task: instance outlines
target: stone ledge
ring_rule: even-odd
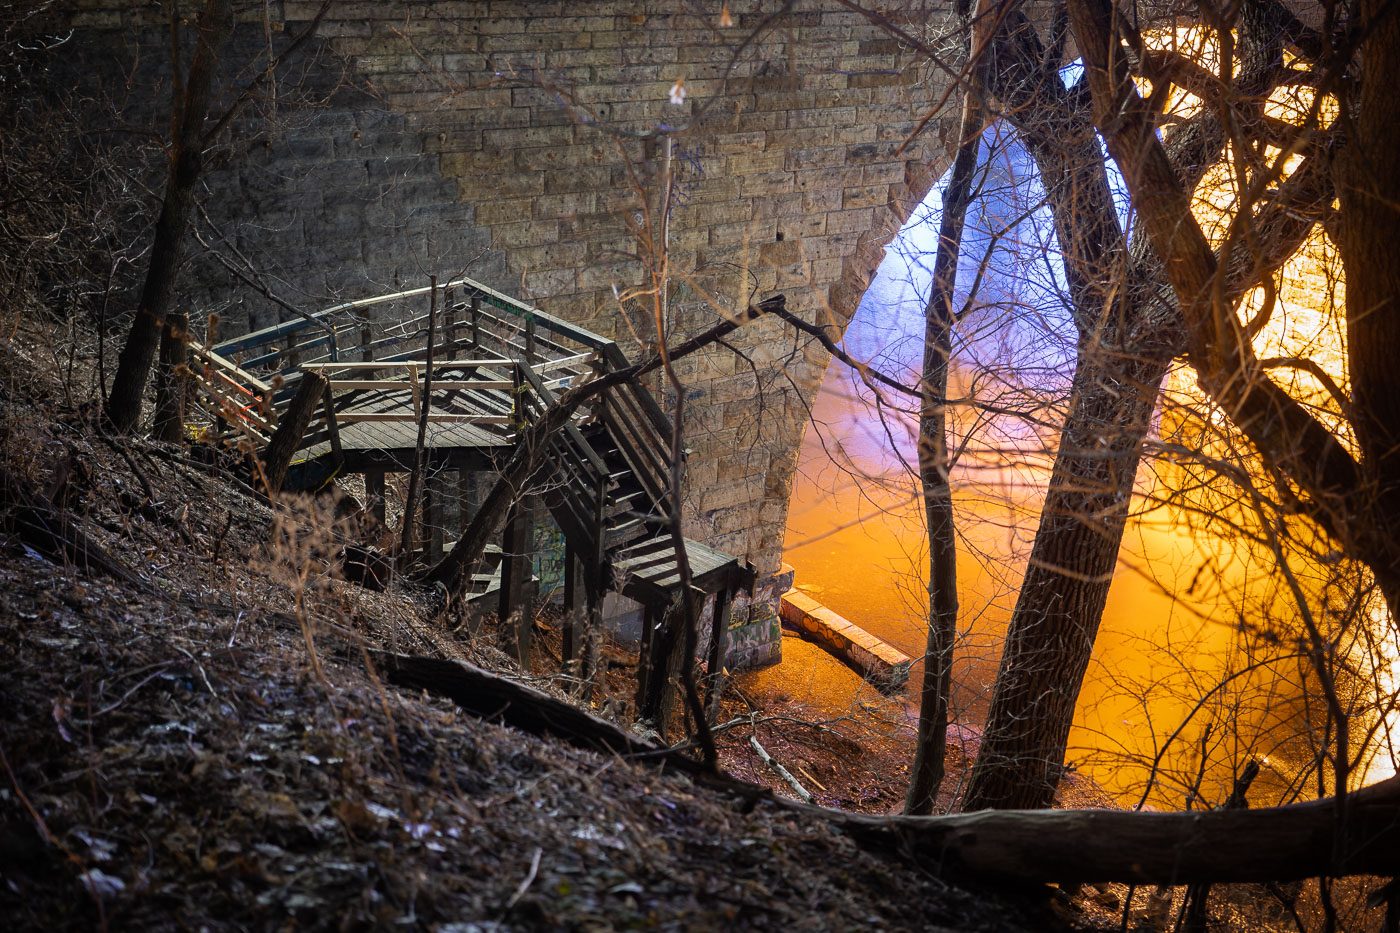
[[[884,691],[896,690],[907,682],[913,660],[887,643],[877,638],[799,590],[790,588],[781,596],[780,615],[784,622],[815,642]]]

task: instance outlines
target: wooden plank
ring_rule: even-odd
[[[394,369],[417,370],[427,366],[426,360],[396,359],[392,360],[358,361],[346,361],[302,364],[301,369],[314,371],[380,369]],[[438,361],[433,362],[433,369],[462,368],[471,368],[489,366],[500,366],[511,367],[515,365],[514,361],[504,358],[470,359]]]
[[[194,394],[194,401],[202,408],[215,417],[230,423],[232,423],[227,413],[200,395]],[[249,424],[242,424],[236,426],[240,433],[245,433],[253,438],[261,445],[265,446],[269,442],[270,437]]]
[[[272,391],[272,386],[246,371],[225,357],[208,348],[198,341],[190,339],[187,346],[191,352],[215,365],[218,369],[236,376],[238,382],[245,383],[264,393]]]
[[[264,418],[251,406],[241,405],[238,401],[222,394],[216,387],[200,382],[207,391],[203,394],[197,392],[192,395],[205,408],[217,416],[249,423],[270,435],[275,428],[272,422]],[[206,394],[208,401],[219,407],[212,407],[208,404],[204,404]]]
[[[410,389],[410,383],[401,379],[349,379],[347,380],[333,380],[331,384],[332,389],[338,391],[356,391],[373,389],[406,391]],[[471,389],[483,391],[500,391],[512,389],[513,383],[501,380],[440,380],[434,379],[433,390],[464,389]]]
[[[559,368],[591,363],[599,358],[597,351],[591,350],[558,359],[547,360],[533,367],[536,373],[541,375]]]
[[[358,412],[353,410],[338,413],[338,419],[343,423],[417,423],[417,416],[410,411],[394,412]],[[487,424],[508,425],[512,423],[512,419],[506,416],[474,415],[442,413],[429,413],[429,423],[468,424]]]

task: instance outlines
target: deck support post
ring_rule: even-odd
[[[426,476],[424,512],[429,534],[428,546],[430,563],[434,564],[442,558],[445,546],[444,521],[445,505],[448,493],[448,485],[440,470],[426,469]]]
[[[331,449],[338,469],[344,462],[344,455],[335,412],[333,394],[329,380],[327,382],[322,401],[326,426]]]
[[[730,621],[734,592],[732,587],[726,586],[715,593],[712,617],[712,627],[709,648],[707,655],[707,684],[705,705],[707,721],[713,724],[716,720],[719,705],[725,685],[726,678],[724,668],[727,645],[727,635]]]
[[[447,347],[452,351],[447,355],[448,360],[456,358],[456,347],[459,331],[459,325],[460,307],[453,304],[452,295],[453,289],[445,288],[443,294],[444,306],[447,314],[444,333]]]
[[[695,592],[688,594],[678,592],[662,614],[660,625],[654,633],[650,652],[651,662],[644,693],[639,704],[639,719],[653,723],[660,734],[665,737],[666,729],[674,704],[675,690],[671,682],[673,672],[679,669],[686,642],[683,629],[688,616],[680,600],[690,598],[693,606],[703,600],[703,593]]]
[[[518,499],[510,507],[502,534],[502,558],[498,618],[508,643],[505,647],[506,652],[515,658],[523,672],[529,671],[533,617],[530,607],[524,598],[526,577],[529,571],[529,556],[527,552],[528,512],[523,501]]]
[[[477,484],[474,472],[464,469],[457,469],[457,537],[464,533],[471,518],[475,513],[478,504],[476,494]]]
[[[385,472],[379,469],[365,471],[366,506],[381,525],[386,524],[385,496],[386,492]]]
[[[561,633],[561,660],[566,669],[575,660],[578,650],[579,624],[585,610],[583,569],[583,563],[573,542],[566,537],[565,550],[564,612]]]
[[[636,704],[639,719],[643,718],[641,711],[646,705],[650,681],[655,674],[654,659],[654,644],[659,638],[658,630],[664,621],[665,615],[664,607],[648,601],[643,607],[643,616],[640,635],[636,692]]]

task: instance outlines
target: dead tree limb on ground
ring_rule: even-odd
[[[57,507],[28,482],[0,465],[0,527],[14,532],[22,542],[44,557],[77,567],[88,572],[99,572],[127,584],[142,593],[154,593],[154,587],[87,535],[71,515]]]
[[[1348,794],[1342,807],[1335,797],[1281,807],[1164,813],[1105,810],[995,810],[941,817],[867,815],[823,808],[775,797],[773,804],[826,821],[870,850],[907,855],[936,872],[1037,882],[1116,882],[1180,884],[1284,881],[1312,877],[1362,874],[1393,875],[1400,871],[1400,776]],[[631,736],[611,723],[541,692],[458,661],[371,653],[391,683],[449,698],[465,710],[539,736],[562,739],[573,745],[676,768],[711,785],[752,797],[753,785],[724,778],[706,778],[702,762]]]
[[[400,655],[371,651],[370,655],[388,682],[450,699],[464,710],[480,717],[495,720],[537,736],[558,738],[581,748],[632,758],[652,760],[691,774],[700,773],[702,763],[675,751],[631,735],[613,724],[569,703],[507,678],[494,675],[461,661]]]

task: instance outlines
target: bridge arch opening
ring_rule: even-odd
[[[964,601],[976,623],[963,641],[957,703],[979,716],[997,663],[994,651],[1014,600],[1053,440],[1053,402],[1066,394],[1075,354],[1063,273],[1044,194],[1028,155],[1007,132],[993,126],[983,136],[983,161],[967,216],[955,300],[959,315],[949,390],[952,433],[964,443],[953,475],[959,510],[976,512],[976,527],[964,530],[959,568],[969,592]],[[796,586],[915,659],[922,656],[926,632],[927,542],[917,470],[917,401],[905,395],[872,388],[857,370],[833,357],[812,404],[812,417],[799,450],[786,528],[784,560],[796,569]],[[947,174],[930,189],[896,236],[846,328],[842,347],[857,361],[916,388],[923,367],[925,315]]]
[[[992,128],[984,138],[984,165],[967,218],[954,303],[959,313],[948,393],[958,551],[960,638],[955,650],[952,705],[956,722],[976,730],[985,718],[1007,623],[1014,607],[1052,465],[1076,359],[1075,330],[1053,225],[1033,162],[1009,134]],[[917,403],[872,389],[857,370],[833,359],[812,405],[812,419],[799,451],[786,528],[784,561],[795,569],[795,587],[915,659],[922,658],[927,630],[927,537],[917,467]],[[1142,775],[1123,767],[1123,757],[1152,758],[1148,694],[1133,691],[1156,676],[1180,675],[1188,655],[1167,658],[1157,646],[1168,643],[1196,658],[1223,647],[1218,635],[1203,635],[1206,617],[1177,603],[1170,586],[1137,571],[1150,561],[1181,568],[1196,543],[1159,517],[1133,522],[1124,547],[1115,579],[1070,739],[1070,758],[1087,759],[1086,771],[1109,790],[1125,789]],[[925,302],[929,293],[945,175],[904,224],[846,328],[842,345],[854,359],[915,386],[923,363]],[[921,664],[917,662],[906,691],[909,714],[915,717]]]

